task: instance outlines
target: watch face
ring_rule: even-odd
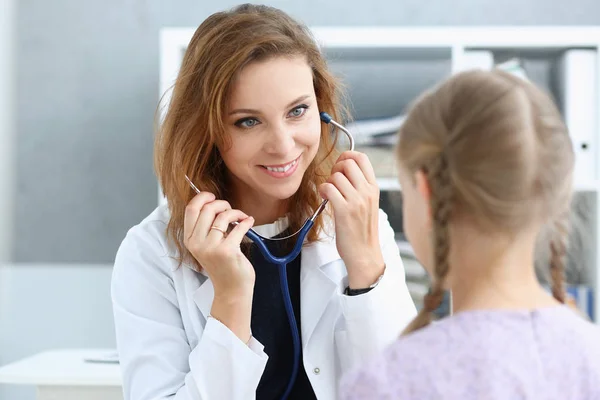
[[[379,283],[383,277],[385,273],[385,265],[384,267],[384,271],[378,278],[375,283],[370,286],[370,289],[375,288]]]

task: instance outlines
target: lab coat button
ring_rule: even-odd
[[[321,374],[320,373],[320,368],[316,367],[318,368],[314,368],[313,371],[315,375]]]

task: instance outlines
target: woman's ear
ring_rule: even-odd
[[[432,216],[430,200],[431,200],[431,188],[428,181],[427,175],[424,170],[421,169],[416,171],[414,176],[416,189],[422,201],[426,208],[427,222],[426,226],[431,227],[432,225]]]

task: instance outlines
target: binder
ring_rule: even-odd
[[[598,112],[597,93],[597,54],[595,50],[581,49],[572,49],[564,52],[559,61],[558,86],[559,95],[562,105],[562,112],[573,142],[575,154],[575,160],[574,183],[579,185],[595,181],[597,177],[596,153],[597,143],[595,139],[597,129],[596,120]]]

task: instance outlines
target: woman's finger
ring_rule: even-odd
[[[226,241],[230,244],[239,247],[245,235],[252,227],[254,223],[253,217],[248,217],[237,224],[230,232],[227,236]]]
[[[325,183],[319,186],[319,192],[323,198],[329,201],[332,205],[334,210],[340,210],[344,207],[346,207],[347,203],[343,196],[334,184],[330,183]]]
[[[367,179],[362,171],[359,167],[355,160],[351,159],[347,159],[340,162],[336,163],[332,169],[332,175],[338,173],[342,173],[349,181],[356,190],[360,191],[364,189],[369,183]]]
[[[354,160],[362,172],[366,179],[370,184],[377,185],[377,181],[374,170],[370,161],[367,155],[363,153],[355,151],[346,151],[340,155],[337,162],[339,162],[350,159]]]
[[[210,243],[218,243],[229,235],[230,224],[234,222],[243,220],[248,218],[247,214],[246,214],[239,210],[235,209],[228,209],[218,214],[214,220],[209,230],[207,237]]]
[[[202,192],[196,195],[188,204],[185,209],[184,216],[184,240],[187,241],[191,237],[193,233],[199,217],[201,211],[205,204],[209,203],[215,200],[214,194],[207,192]]]
[[[344,199],[348,202],[355,196],[359,195],[357,189],[349,180],[346,175],[341,172],[336,172],[330,177],[329,182],[334,185],[338,192],[342,195]]]
[[[221,213],[232,208],[227,201],[221,200],[216,200],[205,205],[202,209],[198,218],[198,222],[194,230],[193,235],[197,237],[205,238],[208,234],[211,226],[212,226],[217,214]]]

